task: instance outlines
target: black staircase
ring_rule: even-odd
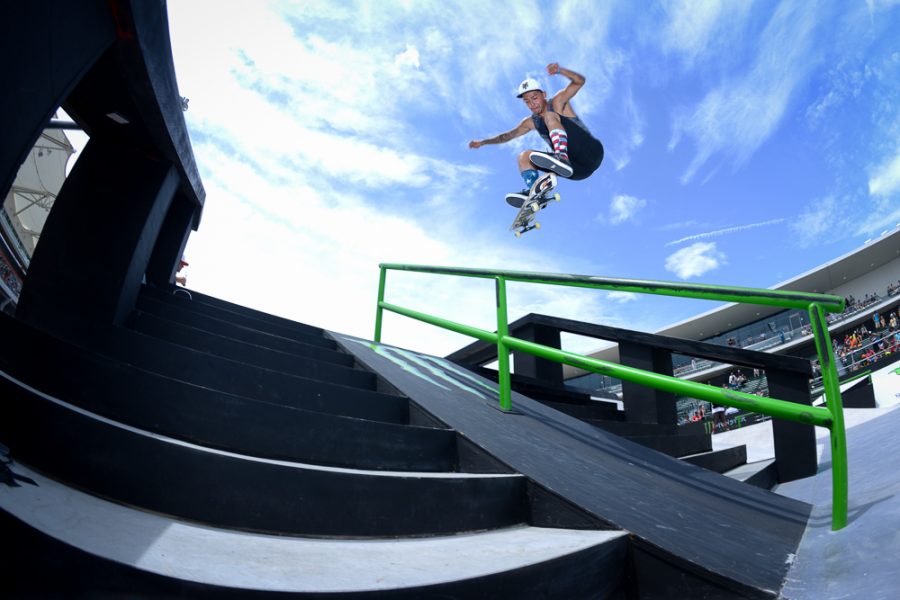
[[[416,407],[403,395],[378,391],[377,375],[360,368],[322,330],[273,319],[233,306],[228,309],[145,288],[126,327],[98,331],[90,342],[65,340],[6,316],[0,316],[0,327],[6,347],[19,349],[2,357],[4,418],[0,424],[0,440],[10,448],[16,463],[66,489],[79,490],[129,507],[137,521],[146,510],[172,520],[202,524],[217,531],[232,530],[299,537],[297,544],[310,544],[312,538],[377,539],[453,536],[468,532],[513,531],[529,526],[604,530],[610,526],[574,508],[501,463]],[[609,534],[598,543],[557,554],[552,561],[553,585],[575,597],[622,589],[625,571],[624,537]],[[461,573],[434,589],[453,595],[477,582],[490,590],[492,575]],[[585,552],[603,555],[595,574],[585,580],[577,559]],[[110,558],[128,579],[147,579],[124,555]],[[512,589],[543,585],[524,575],[520,584],[510,572],[493,577]],[[39,548],[50,541],[18,524],[23,540]],[[52,592],[72,584],[51,578],[34,590]],[[511,570],[534,572],[551,568],[539,560]],[[163,593],[170,583],[157,582],[146,591]],[[113,567],[101,560],[91,568],[99,574]],[[108,592],[99,579],[84,591]],[[99,553],[87,545],[76,549],[80,553]],[[194,589],[199,582],[187,580],[185,589]],[[272,364],[288,365],[287,373]]]

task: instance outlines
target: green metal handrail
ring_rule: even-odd
[[[834,295],[764,289],[587,276],[396,264],[380,264],[380,272],[374,341],[381,342],[383,310],[392,312],[497,345],[500,409],[506,412],[512,411],[509,364],[509,352],[516,350],[582,369],[677,394],[784,419],[829,428],[832,454],[833,492],[832,529],[837,530],[847,525],[848,481],[846,437],[838,378],[824,313],[844,311],[844,299]],[[506,285],[508,281],[634,292],[639,293],[804,309],[808,310],[823,379],[827,407],[817,407],[710,386],[589,357],[509,336]],[[391,270],[491,279],[495,281],[497,324],[496,333],[385,302],[386,272]]]

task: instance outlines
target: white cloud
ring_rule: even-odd
[[[854,62],[845,59],[829,70],[827,91],[813,103],[808,106],[805,113],[811,127],[818,128],[827,120],[836,118],[834,114],[846,101],[859,97],[864,87],[873,74],[867,66],[861,66]]]
[[[266,173],[211,144],[198,144],[194,149],[203,162],[208,199],[200,229],[191,236],[187,249],[189,286],[247,306],[344,333],[370,338],[373,332],[379,262],[477,266],[515,270],[561,272],[568,266],[545,252],[503,244],[493,233],[471,229],[471,214],[457,203],[427,209],[431,220],[420,225],[406,208],[401,213],[367,203],[365,198],[342,189],[318,190],[299,178],[268,178]],[[390,302],[487,330],[496,330],[494,289],[491,281],[388,272],[388,298]],[[602,295],[595,291],[519,284],[510,284],[510,320],[534,311],[571,318],[609,320],[610,308],[603,308]],[[384,316],[384,342],[443,355],[472,341],[468,338],[392,314]]]
[[[791,228],[795,234],[795,239],[804,247],[818,243],[827,237],[841,235],[842,228],[836,226],[841,216],[841,211],[835,196],[829,196],[810,203],[797,219],[791,223]]]
[[[615,95],[621,83],[615,79],[627,61],[620,48],[612,47],[608,41],[609,33],[620,5],[613,2],[597,2],[593,0],[563,0],[552,4],[556,9],[549,19],[560,30],[578,41],[564,56],[549,56],[547,62],[556,61],[585,75],[588,81],[574,101],[576,112],[583,118],[600,110],[601,106]],[[551,82],[561,88],[568,83],[563,77],[550,77]],[[589,72],[585,72],[586,64],[595,67]],[[599,56],[604,57],[600,62],[595,59]],[[555,43],[548,46],[555,49]]]
[[[830,196],[810,202],[800,215],[790,225],[794,240],[802,247],[810,247],[822,245],[852,236],[874,236],[886,229],[893,229],[900,220],[900,205],[894,197],[880,198],[869,198],[861,195],[840,197]]]
[[[816,14],[815,5],[803,3],[793,5],[780,4],[759,40],[759,49],[750,70],[742,77],[732,77],[707,93],[701,102],[692,109],[680,109],[675,112],[670,150],[680,144],[685,134],[693,140],[696,146],[696,154],[682,177],[683,184],[691,181],[699,169],[715,155],[721,153],[731,157],[735,165],[741,165],[764,143],[780,124],[795,91],[819,60],[811,44]]]
[[[666,258],[665,265],[666,270],[673,273],[681,279],[685,280],[696,276],[700,276],[723,265],[727,264],[726,256],[716,248],[716,244],[711,242],[699,242],[679,250]]]
[[[897,155],[885,162],[875,169],[869,180],[868,185],[869,192],[871,196],[888,197],[900,192],[900,152]]]
[[[656,26],[650,35],[659,40],[661,48],[668,53],[674,53],[683,63],[688,70],[704,68],[707,63],[714,62],[719,66],[738,59],[735,49],[739,44],[744,43],[749,21],[748,16],[754,5],[753,1],[725,3],[715,0],[672,0],[664,5],[664,10],[668,17],[662,27]],[[748,43],[754,46],[758,40],[754,39]]]
[[[689,58],[695,57],[706,49],[713,34],[716,25],[726,8],[724,4],[717,0],[684,0],[674,3],[671,12],[671,18],[662,33],[663,46],[681,52]]]
[[[647,205],[647,201],[633,196],[625,195],[617,195],[612,200],[610,204],[610,222],[615,225],[621,224],[626,221],[633,221],[639,211]]]
[[[420,56],[416,47],[407,44],[405,51],[395,56],[394,63],[396,66],[403,67],[411,67],[416,69],[420,68]]]
[[[495,224],[485,227],[472,215],[483,208],[474,202],[459,203],[458,180],[475,190],[483,186],[489,169],[447,161],[410,114],[432,114],[422,119],[497,121],[522,106],[510,93],[497,96],[497,90],[528,75],[540,75],[541,64],[521,54],[521,39],[539,37],[544,23],[534,1],[503,7],[505,28],[484,17],[485,6],[467,3],[450,6],[443,3],[339,6],[326,2],[248,4],[190,2],[170,3],[170,28],[182,94],[191,98],[191,110],[186,113],[207,195],[202,225],[190,239],[187,250],[191,264],[187,273],[191,287],[243,304],[338,331],[369,338],[372,333],[379,261],[559,272],[571,264],[538,247],[513,246],[498,238]],[[390,272],[388,290],[390,301],[478,327],[496,329],[493,286],[476,280]],[[596,290],[582,295],[567,289],[528,286],[511,294],[510,319],[537,311],[572,318],[607,319],[611,311]],[[396,315],[385,315],[385,341],[439,354],[452,351],[470,340]],[[220,14],[221,27],[208,28],[209,12]]]
[[[900,222],[900,206],[895,205],[892,207],[884,207],[879,211],[875,212],[865,219],[858,221],[855,233],[868,236],[895,228]]]
[[[607,298],[612,301],[619,303],[626,303],[638,300],[638,295],[632,292],[616,291],[612,291],[607,294]]]
[[[622,109],[622,128],[618,138],[607,142],[609,154],[617,171],[624,169],[630,163],[632,152],[641,147],[644,141],[646,124],[645,119],[634,99],[630,81],[624,85]]]
[[[464,245],[452,230],[438,236],[406,217],[369,208],[359,199],[339,198],[334,207],[316,202],[313,190],[297,188],[286,190],[260,183],[251,191],[265,203],[246,202],[238,182],[232,190],[217,187],[218,176],[207,180],[209,198],[201,228],[191,237],[186,251],[191,264],[187,273],[191,287],[238,303],[313,324],[336,331],[372,337],[379,262],[392,262],[445,265],[464,264],[473,259],[482,265],[559,271],[559,266],[547,258],[522,250],[515,253],[478,236],[471,236]],[[479,282],[422,275],[407,277],[395,272],[388,274],[388,300],[475,326],[496,329],[492,288],[479,289]],[[446,353],[462,345],[459,336],[397,317],[385,329],[385,341],[436,353]],[[223,169],[237,168],[225,160]],[[523,298],[532,298],[532,291],[526,291]],[[547,305],[546,299],[534,304]]]
[[[866,4],[870,15],[874,16],[874,13],[880,10],[885,10],[891,8],[891,7],[900,5],[900,0],[866,0]]]

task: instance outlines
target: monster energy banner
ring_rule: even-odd
[[[700,421],[704,423],[705,431],[712,434],[714,425],[716,426],[715,432],[735,429],[762,422],[771,418],[767,416],[731,407],[726,407],[723,421],[724,426],[714,423],[713,416],[713,407],[711,403],[692,398],[679,398],[677,402],[678,420],[679,425]]]

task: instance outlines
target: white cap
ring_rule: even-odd
[[[532,78],[527,78],[518,86],[517,91],[517,95],[516,97],[520,98],[526,93],[532,91],[544,91],[538,82],[538,81]]]

